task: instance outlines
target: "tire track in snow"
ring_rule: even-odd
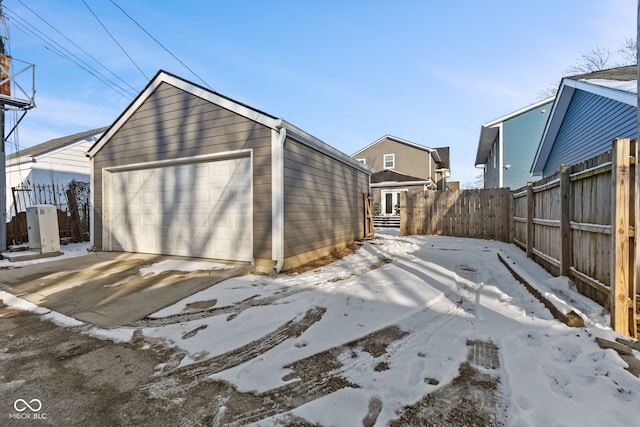
[[[287,380],[299,378],[298,382],[280,387],[261,394],[283,396],[278,399],[269,398],[268,403],[236,418],[231,425],[242,425],[259,421],[269,418],[277,423],[282,421],[285,426],[292,416],[291,411],[297,407],[346,387],[359,388],[361,386],[348,379],[347,372],[370,372],[374,377],[376,372],[391,369],[387,362],[389,353],[397,354],[403,352],[415,353],[421,358],[419,348],[426,352],[432,338],[456,319],[455,313],[463,311],[442,295],[429,302],[425,307],[417,309],[397,320],[393,325],[385,327],[348,343],[340,345],[298,361],[286,367],[295,371],[282,379]],[[378,418],[379,414],[374,401],[374,411],[369,408],[363,421],[372,426],[372,417]],[[359,356],[362,352],[370,354],[372,358]],[[416,381],[428,381],[428,378],[416,378]],[[298,396],[293,401],[285,396]]]
[[[272,305],[283,299],[308,290],[305,286],[297,288],[291,288],[263,297],[258,294],[252,296],[234,304],[221,307],[216,307],[194,311],[193,309],[189,312],[172,315],[160,318],[150,318],[144,319],[130,323],[128,326],[138,328],[157,327],[186,322],[205,319],[211,317],[224,314],[229,314],[227,320],[229,321],[234,319],[244,311],[251,308]]]
[[[402,339],[409,333],[396,326],[389,326],[360,338],[313,355],[290,364],[284,367],[293,370],[282,379],[291,382],[282,386],[257,395],[262,398],[264,403],[248,412],[237,414],[229,421],[231,426],[239,426],[263,420],[270,417],[276,417],[281,420],[285,420],[291,416],[288,412],[311,401],[319,399],[336,391],[348,387],[356,389],[360,386],[344,378],[346,372],[354,368],[360,359],[357,355],[361,352],[369,353],[375,361],[385,357],[391,344]],[[356,362],[349,363],[350,359]]]
[[[153,381],[143,388],[156,397],[168,397],[168,395],[183,395],[191,389],[208,380],[209,375],[232,368],[255,358],[275,347],[288,339],[298,337],[312,325],[320,320],[326,311],[325,307],[316,307],[308,310],[303,318],[298,320],[291,320],[277,329],[261,338],[230,351],[212,358],[185,366],[179,367],[181,361],[187,354],[183,352],[177,353],[170,362],[163,366],[161,370],[153,375]],[[166,392],[162,391],[162,384],[172,385],[166,388]]]

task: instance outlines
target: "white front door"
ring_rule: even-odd
[[[381,205],[382,209],[381,214],[384,216],[397,216],[400,214],[399,209],[400,197],[400,193],[408,190],[381,190],[381,199],[382,197]]]

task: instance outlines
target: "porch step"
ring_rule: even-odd
[[[374,216],[374,227],[378,227],[382,228],[386,227],[391,228],[400,228],[400,216]]]

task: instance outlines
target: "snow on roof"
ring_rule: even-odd
[[[615,89],[623,91],[637,94],[637,80],[619,81],[621,80],[595,79],[581,79],[581,81],[604,87]]]

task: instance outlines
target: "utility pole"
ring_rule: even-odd
[[[4,103],[0,111],[0,252],[6,251],[7,247],[7,223],[6,202],[7,198],[6,191],[6,163],[5,140],[5,114]],[[0,36],[0,58],[4,58],[6,54],[4,41],[6,33],[1,35]],[[3,27],[6,28],[5,24],[4,15],[2,9],[2,0],[0,0],[0,18],[2,21]]]
[[[12,58],[8,55],[6,43],[8,39],[7,25],[2,8],[2,0],[0,0],[0,28],[2,32],[0,36],[0,253],[7,250],[7,228],[6,159],[5,141],[15,129],[28,110],[35,107],[35,80],[34,65]],[[22,115],[7,135],[5,131],[5,114],[7,110],[21,111]],[[21,69],[15,70],[15,63],[21,63],[26,65]]]

